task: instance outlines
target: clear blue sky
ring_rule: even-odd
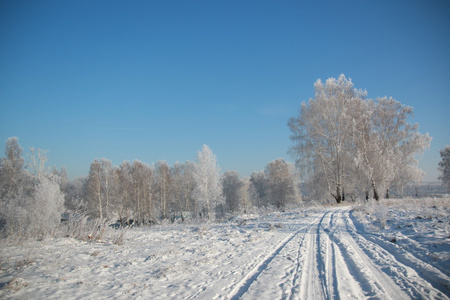
[[[437,180],[438,151],[450,143],[450,1],[260,1],[40,1],[2,0],[0,6],[0,138],[2,145],[8,137],[16,136],[26,152],[32,146],[48,150],[50,166],[66,166],[71,177],[88,174],[90,162],[97,158],[109,158],[116,166],[125,160],[138,159],[150,164],[162,159],[172,164],[176,161],[195,160],[197,151],[205,144],[209,145],[217,157],[222,170],[238,170],[243,177],[255,170],[262,170],[269,161],[282,157],[291,160],[286,151],[291,144],[287,124],[289,118],[296,115],[301,103],[314,96],[313,83],[319,78],[337,77],[342,73],[351,78],[357,88],[367,89],[369,97],[389,96],[415,108],[415,122],[419,123],[421,133],[429,133],[433,138],[431,149],[423,156],[420,165],[427,173],[426,180]]]

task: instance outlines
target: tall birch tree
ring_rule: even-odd
[[[194,196],[196,204],[197,212],[201,217],[205,217],[209,219],[214,219],[215,217],[214,211],[218,205],[223,204],[222,189],[222,185],[220,179],[220,169],[217,163],[216,157],[208,146],[204,145],[201,151],[198,152],[196,165],[194,173],[193,173],[196,184],[194,191]]]

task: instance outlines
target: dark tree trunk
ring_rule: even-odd
[[[379,196],[375,187],[373,187],[374,199],[377,201],[379,201]]]

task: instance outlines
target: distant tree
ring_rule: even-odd
[[[240,189],[242,188],[242,183],[239,177],[239,173],[236,171],[226,171],[222,176],[221,180],[222,184],[222,192],[224,197],[225,203],[225,207],[228,212],[234,213],[239,211],[241,202],[241,193]]]
[[[103,220],[104,216],[104,202],[102,198],[102,185],[100,176],[101,170],[101,164],[99,160],[95,160],[91,163],[88,177],[86,183],[85,191],[85,195],[87,202],[89,212],[92,216]]]
[[[25,167],[23,155],[23,151],[21,147],[18,142],[18,137],[12,137],[7,139],[5,146],[5,157],[0,159],[0,199],[3,201],[16,197],[18,194],[20,189],[24,188],[24,184],[27,179],[28,175],[24,168]],[[2,207],[4,207],[4,203],[2,203]]]
[[[190,211],[193,216],[195,213],[195,205],[194,192],[196,185],[196,183],[194,175],[196,168],[196,163],[190,161],[186,161],[184,165],[183,184],[184,204],[184,208],[183,210],[187,212]]]
[[[32,148],[31,146],[29,158],[30,156],[30,161],[28,165],[34,174],[34,175],[39,181],[44,173],[48,172],[49,171],[45,169],[45,164],[48,158],[47,157],[47,151],[45,150],[39,149],[35,150],[33,146]]]
[[[297,181],[293,172],[294,168],[289,166],[289,164],[283,159],[278,159],[271,162],[266,166],[266,176],[268,180],[269,188],[270,200],[272,204],[276,205],[277,208],[285,207],[289,203],[297,203],[300,199],[300,195],[298,191],[298,187],[296,184]]]
[[[7,235],[19,231],[24,231],[27,225],[26,206],[28,198],[31,196],[33,186],[30,175],[25,169],[25,161],[23,157],[23,151],[18,142],[18,137],[12,137],[7,139],[5,146],[5,157],[0,158],[0,229]]]
[[[166,219],[169,217],[171,205],[171,197],[172,178],[171,169],[166,161],[158,161],[155,167],[155,173],[156,189],[159,200],[161,211],[161,215],[162,219]]]
[[[100,166],[99,177],[101,189],[101,196],[104,202],[104,214],[105,218],[111,220],[116,216],[115,210],[115,206],[117,201],[118,185],[116,174],[110,160],[103,158],[100,161]]]
[[[238,190],[240,201],[240,209],[244,214],[248,213],[252,205],[250,190],[250,179],[249,177],[245,177],[240,179],[240,183],[241,181],[239,192]]]
[[[447,185],[447,189],[450,194],[450,146],[446,146],[444,149],[440,150],[441,161],[440,161],[438,165],[439,166],[438,170],[442,173],[439,177],[439,181],[440,179],[444,185]]]
[[[132,169],[131,165],[129,161],[125,161],[115,170],[118,183],[118,199],[116,209],[118,215],[118,219],[122,222],[124,222],[131,218],[135,215],[135,202],[133,198],[133,184]]]
[[[151,168],[146,164],[138,160],[134,160],[131,167],[132,189],[131,194],[132,199],[134,202],[134,220],[138,223],[143,223],[147,220],[153,219],[153,207],[154,209],[153,196],[152,183],[153,173]]]
[[[203,217],[207,217],[209,219],[213,219],[216,217],[213,213],[217,206],[223,204],[222,189],[220,178],[220,171],[216,157],[208,146],[204,145],[201,151],[198,152],[196,165],[194,173],[193,173],[196,184],[194,191],[194,196],[196,203],[197,212]]]
[[[268,196],[269,190],[268,181],[264,171],[256,171],[251,174],[250,180],[249,190],[249,194],[252,204],[257,207],[261,207],[267,205]]]
[[[87,177],[77,177],[70,180],[65,184],[61,184],[61,189],[65,196],[65,205],[66,209],[73,212],[81,208],[85,209],[86,203],[84,200],[85,193],[84,188],[86,185]],[[61,180],[64,181],[63,177]]]
[[[172,187],[171,191],[174,202],[174,211],[180,216],[183,222],[185,219],[185,212],[189,211],[191,206],[192,196],[193,191],[195,184],[192,174],[193,172],[194,164],[188,161],[185,163],[176,162],[172,168],[171,175],[172,173]]]

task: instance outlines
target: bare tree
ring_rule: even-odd
[[[450,146],[446,146],[444,149],[440,150],[441,161],[440,161],[438,165],[439,166],[438,170],[442,173],[439,177],[439,181],[440,179],[447,187],[448,192],[450,192]]]
[[[156,188],[159,199],[161,210],[161,217],[166,220],[169,216],[171,204],[170,198],[171,194],[171,187],[172,183],[171,170],[169,166],[166,161],[160,161],[156,163],[155,170],[156,174],[155,176]]]

